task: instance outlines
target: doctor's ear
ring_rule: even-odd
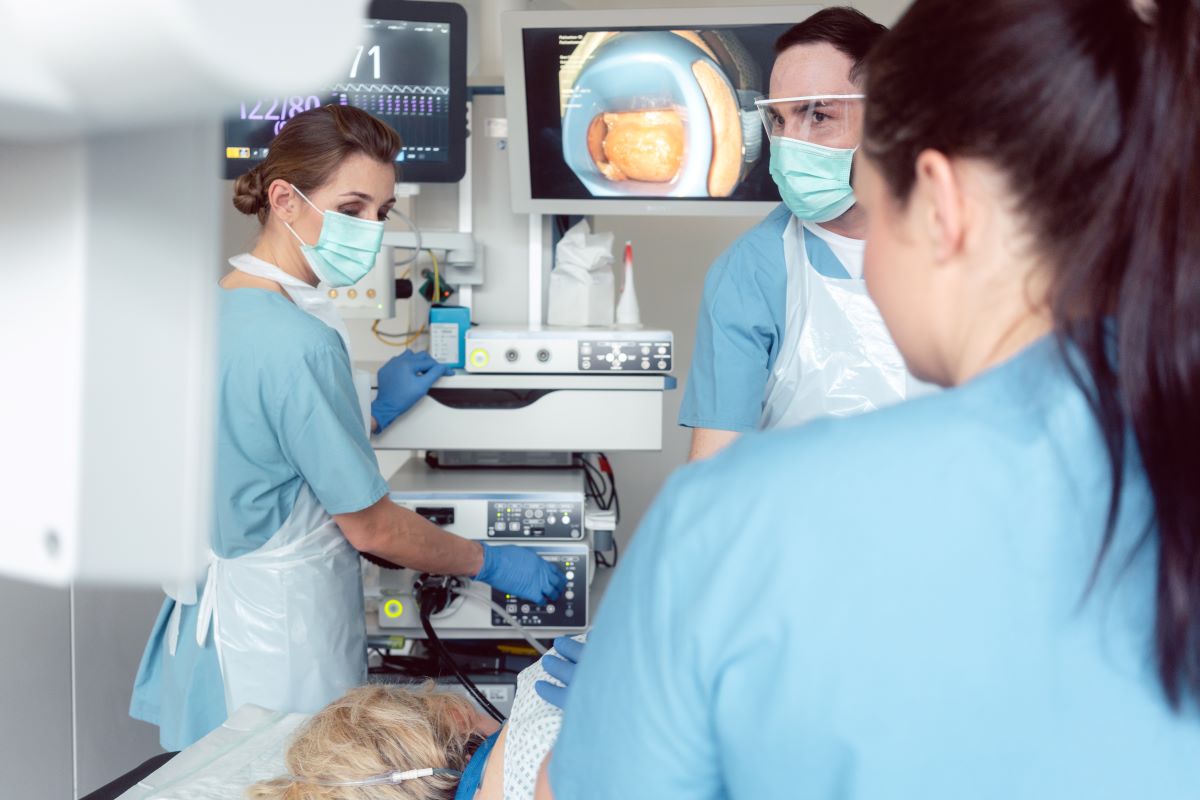
[[[916,179],[910,198],[910,205],[914,200],[918,211],[916,232],[925,238],[937,265],[941,265],[953,258],[961,249],[964,243],[965,229],[964,196],[961,178],[952,161],[936,150],[925,150],[918,155],[915,166]]]
[[[266,192],[270,213],[284,222],[293,223],[298,215],[300,199],[290,184],[282,179],[276,179],[271,183]]]

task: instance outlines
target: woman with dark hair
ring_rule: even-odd
[[[247,703],[283,712],[314,712],[366,679],[366,646],[359,552],[434,574],[469,575],[502,590],[540,603],[558,595],[566,581],[560,572],[528,549],[475,543],[441,530],[417,514],[391,503],[366,432],[386,426],[422,397],[444,370],[425,354],[406,353],[380,370],[377,396],[369,405],[356,389],[343,324],[323,287],[352,286],[373,266],[383,239],[383,222],[392,208],[399,134],[361,109],[332,105],[297,114],[272,142],[267,159],[235,182],[233,205],[261,222],[262,231],[252,251],[230,258],[231,271],[222,279],[220,296],[214,528],[205,583],[172,587],[155,624],[136,679],[130,714],[159,726],[162,746],[180,750],[223,723],[228,713]]]
[[[866,281],[910,369],[951,390],[856,418],[819,421],[792,431],[751,437],[675,476],[649,514],[614,578],[567,697],[564,726],[544,773],[543,796],[578,797],[1035,798],[1196,798],[1200,792],[1200,224],[1200,0],[972,0],[918,0],[868,57],[864,141],[855,166],[855,193],[867,214]]]

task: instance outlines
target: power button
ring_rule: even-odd
[[[489,356],[487,350],[480,348],[473,350],[470,354],[470,363],[475,367],[481,368],[486,367],[489,362]]]

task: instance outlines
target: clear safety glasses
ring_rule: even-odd
[[[292,782],[327,787],[350,787],[400,784],[406,781],[419,779],[437,775],[444,775],[461,779],[462,773],[456,770],[441,768],[423,768],[412,770],[387,773],[357,780],[339,781],[293,776],[287,776]]]
[[[821,95],[781,98],[758,98],[755,104],[769,139],[787,138],[835,148],[848,148],[857,146],[861,130],[864,94],[845,94],[841,95]]]

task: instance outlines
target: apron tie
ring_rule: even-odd
[[[196,641],[200,647],[204,648],[213,619],[219,580],[218,559],[210,550],[210,558],[205,582],[200,600],[196,632]]]

